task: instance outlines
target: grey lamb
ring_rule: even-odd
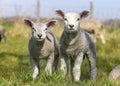
[[[32,74],[33,79],[37,77],[38,76],[40,71],[39,60],[44,59],[48,60],[47,61],[46,67],[45,70],[47,72],[50,74],[52,74],[53,71],[57,70],[57,66],[59,58],[59,46],[56,38],[52,32],[49,28],[50,27],[55,25],[56,24],[56,20],[55,22],[54,20],[49,22],[46,24],[44,23],[34,22],[27,19],[24,20],[26,25],[30,26],[30,27],[32,31],[32,35],[29,41],[29,45],[28,45],[30,57],[30,61],[33,71],[33,76]]]
[[[120,78],[120,65],[119,65],[115,67],[114,67],[110,73],[109,74],[109,78],[112,79],[117,80],[115,79]]]
[[[91,79],[96,80],[97,75],[96,58],[96,49],[93,41],[89,35],[88,33],[81,29],[79,24],[81,19],[87,17],[89,13],[88,11],[84,11],[79,14],[77,13],[64,13],[64,12],[60,10],[56,10],[57,15],[61,16],[63,18],[64,22],[64,30],[60,39],[60,55],[61,65],[61,69],[64,73],[65,75],[67,72],[67,66],[66,62],[68,58],[69,59],[71,60],[71,73],[72,77],[75,81],[79,81],[81,73],[81,65],[83,61],[83,59],[86,55],[89,61],[90,71],[90,75]]]
[[[4,27],[0,25],[0,41],[1,41],[3,37],[5,44],[6,42],[6,40],[5,29]]]

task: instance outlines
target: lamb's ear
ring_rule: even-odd
[[[27,26],[32,27],[33,26],[33,22],[32,21],[28,19],[24,19],[24,22]]]
[[[64,12],[61,10],[57,10],[55,11],[57,15],[62,16],[60,17],[64,18]]]
[[[80,13],[80,17],[81,19],[85,18],[89,15],[89,11],[85,11],[87,10],[83,11]]]
[[[48,28],[49,27],[53,26],[58,22],[54,20],[53,20],[51,21],[46,24]]]

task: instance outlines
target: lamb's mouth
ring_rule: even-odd
[[[68,32],[76,32],[76,30],[72,28],[70,28],[69,27]]]
[[[72,28],[69,28],[68,31],[76,31]]]
[[[43,41],[45,39],[41,38],[36,38],[37,41]]]

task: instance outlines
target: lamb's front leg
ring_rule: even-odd
[[[72,69],[73,70],[72,74],[73,72],[73,76],[75,81],[79,81],[81,73],[81,65],[83,61],[83,52],[79,53],[78,55],[74,60],[74,65]],[[72,64],[73,64],[73,63],[72,62]]]
[[[33,73],[32,76],[34,80],[39,74],[40,72],[39,60],[37,59],[33,59],[31,56],[30,58],[30,62],[33,70]]]
[[[52,74],[53,67],[54,61],[54,53],[53,53],[48,57],[47,62],[47,64],[45,70],[47,73]]]
[[[104,37],[102,33],[100,33],[100,37],[102,41],[103,44],[107,43],[106,42]]]

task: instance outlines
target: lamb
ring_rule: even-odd
[[[72,13],[65,13],[61,10],[56,10],[56,14],[62,17],[64,22],[64,30],[60,39],[60,54],[61,68],[60,68],[62,72],[66,75],[67,71],[67,63],[66,65],[67,59],[70,59],[71,63],[71,73],[72,79],[73,79],[77,82],[79,81],[81,73],[81,65],[83,61],[83,59],[86,55],[87,57],[89,62],[90,70],[90,76],[92,80],[96,80],[97,75],[96,58],[96,50],[95,45],[93,41],[87,32],[86,32],[80,28],[79,24],[81,19],[82,19],[88,16],[89,14],[89,12],[88,11],[84,11],[80,13],[81,14],[70,12]]]
[[[93,19],[88,19],[90,20],[84,20],[80,22],[80,27],[92,35],[93,35],[93,37],[96,43],[96,38],[100,38],[103,44],[107,43],[106,42],[105,38],[101,30],[102,30],[103,25],[99,22]]]
[[[3,37],[5,44],[6,42],[6,40],[5,29],[4,27],[0,25],[0,41],[1,41]]]
[[[47,61],[46,67],[45,70],[47,73],[52,74],[52,72],[57,70],[57,68],[59,57],[59,46],[56,38],[52,32],[49,28],[50,27],[54,26],[56,23],[56,21],[54,20],[51,21],[46,24],[44,23],[34,22],[30,20],[26,19],[24,21],[26,25],[27,25],[31,28],[32,32],[32,35],[29,41],[28,49],[29,51],[30,57],[30,61],[33,71],[33,72],[32,76],[34,80],[39,74],[40,72],[39,60],[44,59],[48,60]]]
[[[109,78],[115,80],[120,77],[120,65],[119,65],[114,68],[112,70],[109,74]]]

